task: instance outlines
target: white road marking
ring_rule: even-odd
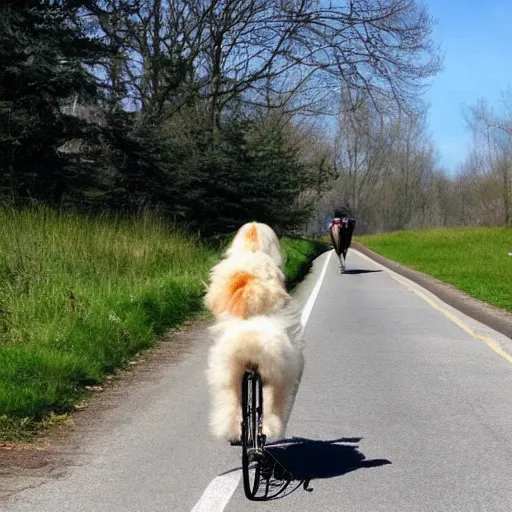
[[[237,487],[241,478],[239,470],[235,473],[230,473],[215,477],[208,486],[201,497],[192,510],[192,512],[219,512],[223,511]]]
[[[241,471],[218,476],[213,479],[203,493],[201,497],[194,507],[191,512],[223,512],[239,484],[241,477]],[[321,274],[318,279],[303,310],[300,322],[303,330],[308,320],[322,284],[332,252],[332,250],[326,258]]]
[[[304,328],[308,320],[313,307],[321,287],[327,268],[329,262],[332,255],[333,251],[330,251],[326,259],[320,276],[314,288],[311,293],[309,298],[303,310],[301,317],[301,326]]]

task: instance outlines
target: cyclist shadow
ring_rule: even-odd
[[[277,466],[279,465],[290,473],[292,477],[291,482],[277,480],[273,477],[271,485],[275,489],[267,499],[281,498],[290,494],[302,486],[306,490],[311,492],[310,481],[317,479],[323,479],[337,477],[359,469],[377,467],[392,463],[386,459],[376,459],[368,460],[358,449],[357,443],[361,442],[361,438],[343,438],[325,441],[294,437],[275,443],[269,443],[265,448],[275,461]],[[281,491],[275,492],[280,485]]]
[[[354,275],[370,273],[375,273],[382,272],[382,270],[359,269],[345,269],[343,273],[346,274],[350,275]]]

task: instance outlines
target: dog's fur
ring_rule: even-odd
[[[266,316],[258,316],[245,320],[233,318],[221,321],[211,329],[214,343],[210,351],[207,375],[213,399],[211,422],[213,432],[216,436],[229,440],[239,440],[241,433],[241,380],[246,369],[254,367],[258,368],[263,384],[263,433],[270,438],[278,439],[283,437],[291,409],[293,397],[301,377],[304,363],[301,348],[297,342],[296,331],[297,321],[293,314],[287,318],[282,314]]]
[[[284,275],[281,270],[268,255],[262,252],[254,252],[235,252],[223,260],[212,269],[209,288],[204,300],[207,307],[219,318],[226,314],[241,318],[248,318],[258,315],[264,315],[280,309],[290,302],[291,298],[284,287]]]
[[[230,246],[225,253],[225,258],[212,269],[210,277],[210,285],[204,299],[206,307],[215,314],[217,318],[226,313],[241,318],[247,318],[257,315],[264,315],[283,307],[290,302],[291,298],[286,291],[284,285],[285,278],[281,269],[282,259],[279,240],[273,230],[265,224],[253,222],[246,224],[239,229]]]
[[[210,286],[205,298],[205,305],[216,315],[216,324],[211,330],[214,343],[210,351],[207,375],[213,399],[213,410],[211,423],[214,434],[228,440],[240,439],[241,405],[241,380],[246,369],[254,367],[259,369],[263,383],[263,433],[272,438],[279,438],[283,436],[291,409],[293,396],[302,374],[303,362],[300,321],[292,299],[285,289],[279,240],[273,230],[265,224],[251,223],[241,227],[227,251],[223,260],[212,269]]]
[[[228,257],[238,253],[251,252],[261,252],[266,254],[273,259],[274,262],[280,269],[283,264],[283,256],[281,252],[279,240],[275,232],[266,224],[255,222],[245,224],[239,229],[226,253]]]

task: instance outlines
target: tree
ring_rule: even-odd
[[[129,113],[118,110],[108,114],[97,145],[92,150],[92,157],[98,164],[102,178],[98,183],[98,189],[102,190],[101,207],[107,206],[114,210],[131,212],[146,209],[158,210],[160,214],[182,218],[184,214],[183,190],[187,188],[188,182],[183,164],[187,157],[183,149],[169,143],[159,128],[151,128],[138,122],[136,113]]]
[[[361,218],[362,226],[368,219],[370,210],[375,207],[377,189],[380,185],[384,174],[390,161],[390,156],[398,136],[398,128],[389,116],[385,119],[380,118],[373,105],[366,97],[360,96],[354,105],[346,93],[341,106],[335,142],[335,164],[338,171],[338,199],[352,210],[353,214]]]
[[[7,64],[0,69],[1,128],[0,141],[7,150],[0,158],[4,174],[0,180],[3,191],[62,204],[63,197],[88,198],[95,204],[116,209],[157,208],[209,233],[224,232],[255,216],[287,230],[304,224],[313,202],[318,200],[337,165],[344,191],[361,214],[370,207],[376,189],[383,198],[382,176],[388,172],[394,123],[391,112],[412,110],[426,80],[440,68],[440,56],[429,37],[433,23],[427,12],[413,0],[343,0],[334,7],[315,0],[27,0],[2,4],[0,52]],[[332,113],[342,89],[350,129],[340,142],[347,151],[334,157],[332,147],[307,134],[308,114]],[[8,84],[19,84],[17,92]]]
[[[191,186],[181,199],[188,205],[189,217],[194,226],[206,235],[232,232],[242,223],[256,219],[270,224],[278,230],[288,231],[303,224],[311,208],[309,203],[299,202],[300,193],[311,185],[310,176],[300,161],[296,151],[287,147],[284,135],[278,127],[264,128],[253,120],[245,118],[233,118],[226,121],[221,125],[217,144],[211,144],[211,133],[206,126],[202,136],[195,139],[199,147],[187,149],[188,159],[182,161],[187,176],[193,177]]]
[[[315,229],[325,230],[325,217],[331,215],[334,207],[345,206],[358,220],[358,231],[367,232],[405,229],[413,227],[422,227],[434,222],[431,215],[436,210],[434,184],[440,173],[436,166],[436,154],[432,143],[427,135],[426,108],[407,115],[401,112],[379,116],[371,100],[362,95],[357,98],[352,97],[341,104],[337,130],[333,143],[333,155],[337,176],[335,180],[331,181],[322,200],[318,202],[318,210]]]
[[[98,93],[98,84],[87,66],[92,65],[104,54],[104,49],[99,43],[88,38],[76,15],[81,2],[68,2],[26,0],[22,1],[3,2],[0,8],[0,149],[0,188],[13,198],[39,198],[60,202],[65,194],[72,191],[89,180],[90,170],[84,171],[73,155],[62,150],[65,144],[72,140],[83,139],[91,135],[86,122],[66,112],[65,106],[75,96],[83,98],[95,98]]]
[[[180,104],[187,103],[187,93],[207,99],[211,115],[210,124],[214,127],[221,123],[221,114],[235,100],[242,100],[248,104],[318,113],[321,109],[330,112],[333,98],[342,86],[353,92],[364,93],[375,105],[384,106],[393,103],[405,108],[415,101],[428,79],[440,69],[441,61],[438,50],[429,39],[433,23],[425,8],[418,6],[415,0],[345,0],[338,6],[325,6],[314,0],[293,0],[284,2],[272,0],[150,0],[101,0],[93,11],[105,40],[122,50],[124,57],[116,61],[115,72],[117,83],[125,84],[129,95],[145,111],[175,103],[178,95],[181,99]]]
[[[435,163],[436,157],[433,145],[426,135],[427,124],[426,119],[426,111],[422,111],[413,116],[401,116],[396,120],[394,129],[397,135],[387,172],[385,176],[385,186],[388,190],[388,200],[383,204],[383,208],[387,226],[393,230],[406,229],[414,223],[418,225],[423,225],[428,203],[431,199],[428,194],[430,183],[435,171]]]
[[[466,121],[474,136],[474,152],[483,158],[481,169],[487,176],[489,181],[496,181],[499,185],[501,200],[501,209],[503,213],[502,223],[507,227],[511,227],[512,189],[512,91],[508,90],[502,97],[500,114],[496,114],[488,103],[484,99],[480,100],[466,112]],[[488,192],[497,189],[492,187]],[[486,198],[490,201],[492,197]]]

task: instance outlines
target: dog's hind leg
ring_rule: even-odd
[[[221,350],[218,352],[214,350],[210,353],[209,367],[207,373],[212,400],[212,404],[210,422],[213,433],[218,437],[231,441],[240,441],[241,431],[241,375],[239,366],[231,360],[226,361]]]
[[[239,389],[235,389],[232,387],[225,387],[223,386],[212,389],[213,399],[213,405],[211,413],[211,426],[213,431],[216,436],[230,441],[239,441],[241,434],[241,417],[240,413],[241,409]]]
[[[278,414],[283,410],[282,403],[283,396],[281,392],[277,391],[276,387],[268,384],[263,387],[263,432],[268,438],[277,439],[284,437],[284,429],[283,414]]]
[[[275,439],[279,439],[284,437],[286,428],[291,411],[293,396],[296,386],[296,382],[290,382],[282,381],[273,385],[269,385],[265,386],[263,391],[264,397],[263,429],[263,433],[269,437]]]

